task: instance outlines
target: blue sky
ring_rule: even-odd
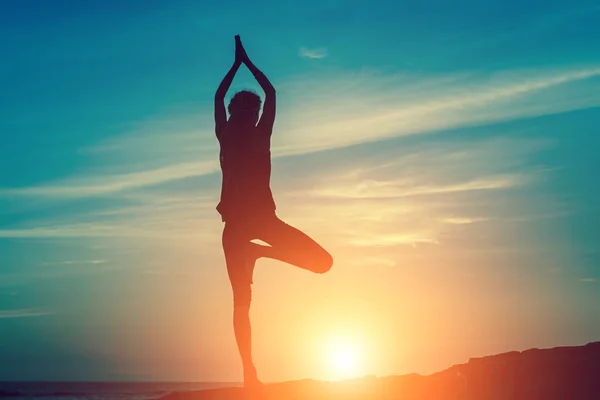
[[[279,355],[289,360],[288,367],[269,370],[276,362],[272,355],[259,360],[268,381],[320,376],[311,363],[294,352],[286,314],[297,312],[308,326],[322,326],[327,316],[298,308],[298,298],[353,322],[367,325],[370,306],[378,308],[381,317],[370,324],[393,358],[374,360],[368,372],[379,374],[431,372],[478,355],[523,348],[585,343],[600,338],[599,188],[597,184],[600,111],[600,4],[592,1],[474,2],[409,1],[401,3],[337,1],[203,4],[190,1],[99,2],[25,1],[0,5],[0,46],[5,50],[0,68],[0,268],[0,360],[0,380],[31,379],[83,380],[96,379],[231,380],[240,378],[230,321],[230,294],[220,247],[218,147],[213,134],[212,105],[214,91],[233,60],[233,35],[240,33],[252,60],[269,76],[278,91],[278,115],[273,138],[273,188],[280,216],[320,240],[335,255],[335,267],[328,276],[314,277],[266,261],[256,283],[257,353],[270,343],[268,325],[281,334]],[[259,87],[243,69],[230,90]],[[398,316],[408,327],[383,323]],[[409,304],[421,304],[417,314]]]

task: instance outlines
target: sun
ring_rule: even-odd
[[[343,372],[350,372],[356,369],[356,355],[354,351],[350,349],[346,348],[340,348],[332,351],[332,364],[338,371]]]
[[[363,371],[361,347],[356,341],[345,338],[332,338],[327,343],[325,349],[326,353],[327,369],[330,379],[335,380],[349,379],[359,376]]]

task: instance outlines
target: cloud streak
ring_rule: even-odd
[[[449,217],[441,219],[441,223],[442,222],[450,224],[459,225],[472,224],[472,223],[488,221],[489,219],[490,218],[468,217]]]
[[[317,190],[313,192],[316,196],[360,199],[373,198],[399,198],[412,196],[429,195],[436,195],[471,191],[484,190],[504,189],[520,185],[524,180],[524,176],[516,175],[505,175],[484,177],[470,181],[455,184],[445,185],[410,185],[406,180],[386,181],[377,181],[369,180],[363,181],[352,187],[330,187]]]
[[[306,87],[314,88],[315,92],[308,98],[298,100],[302,105],[298,112],[303,116],[300,121],[293,112],[285,112],[285,104],[280,107],[282,115],[278,120],[273,141],[273,157],[277,158],[339,148],[403,136],[474,125],[558,112],[600,104],[600,95],[590,98],[570,100],[566,95],[562,101],[547,100],[546,91],[570,83],[600,76],[600,66],[549,73],[511,71],[484,79],[471,76],[440,77],[415,83],[414,77],[384,76],[370,73],[334,78],[324,83],[314,78],[301,80],[284,85],[283,92],[306,92]],[[31,187],[0,189],[0,197],[21,196],[60,198],[64,199],[101,196],[219,172],[215,140],[212,133],[190,133],[188,123],[181,121],[187,128],[182,130],[183,140],[162,131],[144,136],[138,132],[132,137],[124,134],[121,145],[118,141],[105,145],[109,150],[124,147],[132,164],[124,164],[123,169],[130,169],[136,159],[148,150],[158,159],[157,149],[165,149],[165,165],[132,172],[87,174]],[[189,148],[193,135],[197,135],[199,154],[190,154]],[[173,143],[187,144],[179,149],[164,146],[165,137],[173,138]],[[173,126],[165,125],[164,129],[179,131]],[[205,157],[198,161],[190,157]],[[473,182],[475,186],[485,183]]]
[[[529,165],[526,172],[512,172],[515,167],[551,144],[544,140],[490,138],[485,140],[424,142],[415,146],[387,147],[378,151],[375,159],[370,151],[340,150],[339,163],[325,171],[301,158],[286,166],[285,180],[277,183],[277,198],[285,207],[281,212],[301,219],[307,227],[320,232],[336,231],[337,240],[362,247],[422,243],[439,243],[439,232],[496,218],[490,197],[498,198],[506,191],[534,183],[541,172]],[[218,243],[221,226],[215,210],[217,194],[209,195],[209,188],[191,194],[158,192],[128,192],[121,197],[131,203],[47,221],[40,221],[34,226],[0,230],[0,237],[23,238],[95,238],[158,241],[194,247],[199,243]],[[478,208],[465,209],[463,201],[483,196],[486,200]],[[311,156],[330,158],[326,153]],[[302,170],[301,176],[292,172]]]
[[[202,240],[207,234],[200,223],[189,224],[176,227],[164,228],[153,224],[154,221],[150,220],[150,227],[132,227],[126,223],[116,224],[94,223],[66,224],[58,222],[51,226],[41,227],[27,227],[21,228],[0,230],[0,238],[117,238],[138,238],[168,240],[185,240],[186,242]],[[176,222],[183,223],[182,219]]]
[[[317,59],[325,58],[328,54],[327,49],[322,47],[320,48],[310,49],[305,47],[301,47],[299,51],[299,56],[304,58]]]
[[[306,153],[372,142],[388,138],[467,126],[494,123],[513,119],[547,114],[600,104],[600,96],[577,103],[566,96],[563,101],[551,102],[541,96],[532,102],[521,103],[524,98],[566,84],[600,76],[600,66],[554,73],[509,73],[484,80],[475,77],[463,83],[441,84],[428,88],[413,87],[403,79],[387,81],[387,88],[382,88],[375,84],[373,90],[367,81],[375,77],[367,76],[353,87],[336,90],[328,87],[320,97],[314,97],[310,107],[302,110],[303,123],[299,125],[284,122],[284,130],[290,131],[284,138],[274,137],[275,148],[274,153],[280,156]],[[333,92],[335,96],[328,95],[327,91]]]
[[[106,260],[86,260],[80,261],[66,260],[68,261],[48,262],[42,262],[41,265],[49,266],[52,265],[68,265],[87,264],[94,264],[92,265],[102,264],[106,263]]]
[[[28,308],[30,309],[1,310],[0,311],[0,319],[19,318],[24,318],[35,317],[46,316],[54,314],[54,312],[42,309]]]
[[[8,189],[0,189],[0,195],[9,196],[36,196],[67,198],[74,198],[104,195],[137,188],[156,185],[167,182],[211,173],[218,171],[218,163],[214,160],[205,160],[207,161],[181,163],[153,169],[137,172],[69,179],[53,184],[26,188]]]

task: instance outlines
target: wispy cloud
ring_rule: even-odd
[[[362,257],[357,259],[352,260],[348,265],[363,267],[367,266],[368,267],[374,266],[389,267],[394,267],[396,264],[396,262],[389,258],[383,257]]]
[[[331,187],[318,189],[313,192],[316,196],[331,197],[342,197],[358,199],[363,198],[399,198],[411,196],[444,194],[451,193],[484,190],[503,189],[513,187],[519,185],[525,178],[521,175],[508,175],[492,176],[480,178],[470,181],[453,184],[431,185],[425,185],[421,186],[405,179],[390,181],[376,181],[368,180],[360,182],[353,186]]]
[[[445,217],[447,218],[442,218],[441,221],[445,223],[459,225],[470,224],[478,222],[487,221],[489,220],[489,218],[467,217]]]
[[[305,78],[283,84],[280,93],[295,97],[293,109],[283,100],[273,140],[273,157],[283,157],[339,148],[403,136],[459,127],[490,123],[587,107],[600,104],[600,95],[577,96],[576,91],[561,92],[561,96],[548,96],[548,90],[559,90],[561,86],[600,75],[600,66],[550,72],[544,71],[508,71],[491,75],[466,74],[426,78],[397,75],[392,76],[369,72],[351,75]],[[121,149],[126,161],[121,167],[125,172],[120,173],[96,171],[32,187],[0,189],[0,196],[23,196],[69,198],[100,196],[218,172],[217,144],[212,133],[212,124],[204,117],[205,133],[190,132],[189,121],[186,116],[180,116],[181,120],[160,125],[170,133],[151,128],[148,134],[142,135],[139,131],[97,146],[109,152]],[[476,182],[471,185],[511,185],[508,181]],[[146,155],[152,153],[151,159],[162,160],[163,166],[152,166]],[[189,151],[192,143],[197,143],[198,153]],[[144,159],[144,169],[139,170],[139,159]],[[460,187],[448,187],[442,190],[460,190]],[[439,190],[423,187],[422,191]],[[181,123],[186,129],[176,129]],[[197,117],[189,116],[191,120],[198,121]],[[171,144],[165,145],[167,137]]]
[[[365,234],[361,232],[356,232],[353,238],[350,239],[350,243],[358,246],[371,247],[404,245],[429,244],[438,244],[439,242],[432,233],[424,232],[416,232],[408,234]]]
[[[0,311],[0,319],[15,318],[23,318],[45,316],[54,314],[54,312],[48,310],[31,308],[28,309],[1,310]]]
[[[25,268],[23,272],[4,274],[0,274],[0,287],[8,287],[16,285],[21,285],[36,281],[43,280],[61,279],[67,277],[102,274],[120,269],[120,267],[116,265],[102,264],[96,264],[94,265],[89,265],[85,268],[70,268],[65,267],[61,268],[57,266],[53,268],[35,268],[37,269]],[[37,237],[32,235],[30,236],[22,236],[25,237]]]
[[[503,192],[535,182],[540,172],[530,165],[525,173],[508,172],[551,144],[543,140],[492,138],[459,142],[445,140],[423,142],[415,146],[385,146],[373,159],[371,151],[352,150],[353,156],[343,155],[351,150],[340,150],[339,164],[327,170],[309,165],[302,159],[295,159],[286,166],[285,180],[277,183],[277,197],[285,206],[279,210],[282,216],[291,215],[302,220],[309,229],[336,236],[336,241],[361,246],[389,246],[420,243],[439,243],[441,234],[459,225],[467,225],[497,217],[493,199],[501,198]],[[72,238],[96,237],[105,239],[122,238],[171,242],[181,246],[195,247],[199,243],[218,243],[221,227],[215,208],[218,193],[209,194],[200,189],[191,194],[163,192],[127,192],[122,199],[132,200],[130,204],[94,210],[84,215],[72,215],[19,228],[0,230],[0,237],[32,238],[37,237]],[[482,202],[475,208],[472,198]],[[324,152],[313,157],[329,157]],[[301,176],[293,172],[302,170]]]
[[[598,279],[594,278],[581,278],[580,281],[586,283],[594,283],[598,282]]]
[[[541,95],[544,91],[569,83],[587,79],[600,75],[600,67],[550,73],[537,71],[537,75],[530,72],[509,72],[485,78],[480,76],[460,77],[446,82],[424,87],[409,81],[410,77],[403,76],[382,78],[368,74],[357,77],[353,85],[343,86],[333,77],[333,83],[322,82],[318,84],[306,82],[301,84],[308,87],[321,87],[308,101],[309,105],[298,111],[303,114],[302,123],[285,120],[286,116],[278,126],[287,133],[284,137],[274,136],[275,154],[280,155],[305,153],[376,141],[387,138],[466,126],[486,124],[519,118],[560,112],[600,104],[600,95],[583,99],[571,99],[567,92],[558,100]],[[380,86],[384,81],[387,87]]]
[[[171,227],[167,229],[155,225],[155,221],[149,220],[144,225],[152,224],[152,228],[144,227],[135,228],[125,223],[109,225],[100,222],[94,223],[70,224],[64,224],[59,222],[47,227],[28,227],[13,229],[0,230],[0,238],[90,238],[94,237],[99,238],[138,238],[168,240],[184,240],[187,242],[193,241],[197,242],[205,238],[208,234],[206,229],[201,229],[203,225],[197,221],[192,224],[183,224],[179,227]],[[180,218],[177,223],[185,223]]]
[[[194,275],[194,271],[187,271],[175,270],[172,268],[168,268],[170,269],[164,268],[166,269],[153,269],[143,270],[143,274],[158,276],[168,275],[171,276],[177,275],[182,276],[192,276]]]
[[[218,162],[214,160],[205,160],[207,161],[180,163],[144,171],[118,174],[110,174],[99,176],[92,176],[84,178],[76,178],[68,179],[51,184],[25,188],[5,189],[0,189],[0,195],[9,196],[41,196],[67,198],[85,197],[103,195],[126,190],[159,184],[171,181],[210,173],[218,170]]]
[[[51,265],[68,265],[87,264],[91,264],[95,265],[102,264],[106,263],[106,260],[84,260],[80,261],[66,260],[67,261],[47,262],[41,262],[40,265],[50,266]]]
[[[527,160],[547,148],[550,144],[543,140],[509,139],[490,138],[456,142],[447,140],[421,142],[412,146],[385,146],[378,148],[377,157],[363,157],[360,152],[349,149],[343,151],[339,158],[341,165],[332,171],[323,171],[318,163],[316,169],[306,166],[303,172],[311,177],[298,186],[292,184],[282,195],[285,208],[284,219],[288,215],[295,221],[299,221],[311,231],[319,232],[333,244],[346,248],[352,246],[367,249],[371,247],[390,248],[399,246],[438,245],[470,232],[499,232],[508,220],[525,212],[522,208],[523,202],[512,199],[508,209],[504,204],[509,193],[539,183],[546,173]],[[546,211],[551,205],[543,203],[536,208],[537,212]],[[518,173],[512,171],[527,161],[528,168]],[[468,248],[469,241],[460,245]],[[487,220],[488,224],[475,224]],[[323,158],[332,156],[328,152]]]
[[[301,47],[299,51],[299,56],[301,57],[314,59],[318,59],[326,57],[328,54],[327,49],[322,47],[321,48],[317,48],[311,49],[305,47]]]
[[[140,229],[130,228],[125,230],[123,226],[114,226],[103,224],[83,223],[85,224],[75,224],[69,225],[57,224],[52,226],[42,227],[31,227],[16,229],[8,229],[0,230],[0,237],[9,238],[49,238],[72,237],[132,237],[130,236],[145,237],[150,236],[150,234]]]

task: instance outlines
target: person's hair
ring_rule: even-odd
[[[232,97],[228,106],[228,110],[231,115],[236,114],[252,112],[260,110],[261,105],[262,101],[258,94],[252,91],[248,90],[243,90],[238,92]]]

